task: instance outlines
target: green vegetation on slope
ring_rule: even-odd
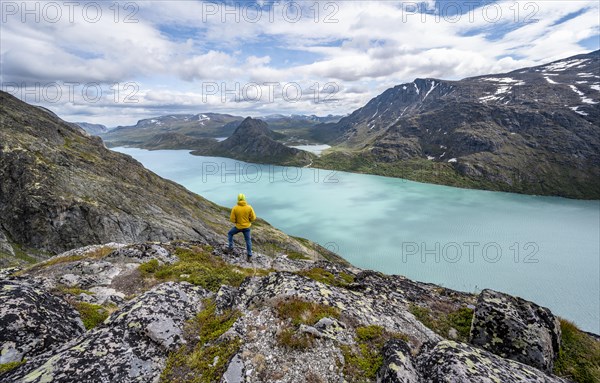
[[[207,299],[204,303],[204,309],[185,325],[184,332],[185,343],[176,351],[171,353],[167,359],[166,366],[160,378],[161,383],[210,383],[219,382],[230,360],[240,348],[241,340],[237,338],[225,338],[221,337],[235,322],[241,315],[237,310],[225,310],[221,313],[217,312],[216,303]]]
[[[554,365],[554,374],[560,376],[570,379],[578,383],[595,383],[600,382],[600,341],[594,339],[579,330],[573,323],[563,319],[560,320],[562,335],[562,341],[560,347],[559,356]]]
[[[239,286],[245,277],[257,274],[262,275],[268,274],[269,270],[254,270],[231,265],[220,258],[211,254],[209,248],[193,247],[191,249],[177,248],[175,252],[179,259],[177,263],[160,265],[158,261],[154,259],[140,265],[139,269],[143,276],[147,278],[155,278],[160,281],[186,281],[212,291],[217,291],[224,284],[234,286]]]
[[[402,334],[388,332],[383,327],[375,325],[361,326],[356,328],[355,346],[343,345],[341,347],[345,362],[344,365],[344,375],[347,381],[355,383],[365,383],[374,381],[378,371],[381,367],[383,363],[383,357],[381,351],[386,341],[393,339],[400,339],[404,341],[409,340],[406,336]]]
[[[466,307],[462,307],[455,311],[447,313],[440,311],[434,312],[428,308],[419,306],[412,303],[408,310],[420,321],[427,327],[441,336],[445,338],[449,337],[450,329],[454,328],[457,332],[457,340],[464,342],[468,341],[474,311]]]

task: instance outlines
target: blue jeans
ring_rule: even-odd
[[[233,227],[228,233],[229,249],[233,249],[233,236],[241,232],[243,233],[246,244],[247,252],[248,256],[252,256],[251,228],[241,229],[236,228],[238,227]]]

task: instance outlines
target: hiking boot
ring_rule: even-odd
[[[252,260],[252,256],[251,255],[247,255],[247,262],[250,262],[251,264]]]
[[[226,248],[224,251],[225,254],[231,254],[235,251],[231,248]]]

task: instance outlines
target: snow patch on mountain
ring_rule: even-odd
[[[561,61],[544,66],[544,70],[547,71],[564,71],[569,68],[576,67],[577,67],[589,61],[589,59],[571,59],[573,60],[569,60]]]

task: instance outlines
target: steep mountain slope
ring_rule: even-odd
[[[536,67],[522,69],[504,74],[482,76],[456,81],[421,79],[389,89],[334,125],[325,126],[322,135],[338,146],[337,150],[317,161],[316,165],[405,177],[436,183],[538,194],[557,195],[579,198],[600,198],[600,97],[600,50]]]
[[[272,132],[264,121],[248,117],[240,124],[231,137],[206,149],[195,151],[191,154],[220,156],[232,158],[245,161],[261,163],[304,166],[310,164],[315,156],[310,153],[297,149],[289,147],[274,140],[282,137],[281,133]]]
[[[0,245],[2,256],[18,253],[22,246],[45,252],[54,253],[85,245],[112,242],[158,241],[176,239],[199,239],[224,240],[229,225],[229,210],[216,205],[172,182],[155,175],[129,156],[107,150],[98,137],[90,137],[79,128],[63,121],[47,110],[29,105],[4,92],[0,92]],[[263,243],[270,248],[286,248],[305,251],[314,247],[317,259],[321,253],[334,257],[325,250],[289,237],[273,228],[264,221],[259,221],[254,234],[259,249]]]
[[[83,122],[78,122],[74,123],[76,124],[83,129],[88,133],[92,135],[99,135],[108,132],[108,128],[104,125],[100,124],[96,124]]]

